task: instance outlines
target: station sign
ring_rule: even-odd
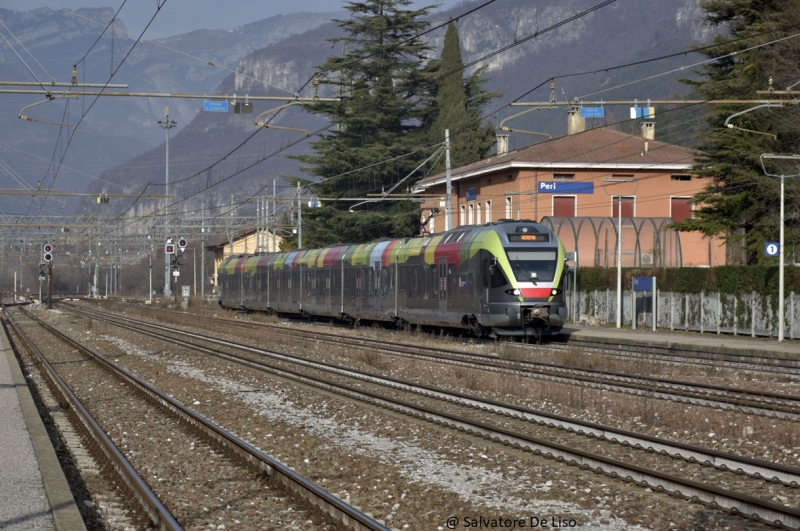
[[[538,193],[567,194],[594,194],[594,182],[573,182],[551,181],[542,181],[538,183]]]
[[[228,112],[228,107],[229,105],[227,101],[210,101],[206,100],[208,101],[204,101],[203,110],[210,112]]]

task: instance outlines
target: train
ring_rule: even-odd
[[[500,220],[483,225],[463,226],[439,234],[353,245],[332,245],[324,248],[226,257],[218,267],[219,304],[222,308],[299,315],[310,318],[330,318],[353,322],[381,322],[403,327],[415,326],[459,329],[480,337],[538,337],[559,335],[569,315],[564,290],[568,269],[564,245],[548,226],[529,220]]]

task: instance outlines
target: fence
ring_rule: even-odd
[[[754,293],[737,295],[714,293],[679,293],[658,291],[657,296],[657,327],[673,330],[698,331],[702,333],[709,333],[774,337],[778,336],[778,297]],[[566,292],[572,322],[581,322],[593,324],[610,324],[616,322],[616,307],[617,295],[615,290]],[[637,309],[635,326],[652,327],[653,311],[653,293],[623,291],[622,302],[622,325],[633,325],[633,308]],[[800,297],[791,292],[784,302],[784,334],[787,339],[800,338]]]

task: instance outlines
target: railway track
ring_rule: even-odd
[[[517,359],[504,359],[493,356],[440,347],[425,347],[417,345],[404,345],[396,341],[381,340],[350,336],[314,330],[291,329],[292,338],[310,339],[332,345],[347,345],[359,348],[369,348],[386,354],[442,363],[454,364],[485,370],[525,376],[563,383],[576,384],[591,388],[688,404],[800,422],[800,397],[764,390],[756,390],[683,381],[603,370],[571,367],[557,364]],[[231,319],[216,318],[227,326],[250,330],[267,328],[279,334],[288,334],[286,327]],[[186,318],[182,312],[173,312],[177,317]]]
[[[37,358],[60,393],[78,415],[96,444],[136,498],[152,524],[157,528],[173,530],[206,525],[207,517],[201,512],[199,517],[183,508],[190,505],[182,496],[173,497],[174,484],[160,485],[164,479],[188,477],[204,473],[197,470],[219,470],[222,477],[210,476],[205,483],[219,482],[230,488],[235,487],[234,481],[245,484],[256,482],[274,493],[266,501],[260,500],[260,509],[277,514],[292,513],[292,519],[305,518],[326,529],[327,525],[362,531],[388,531],[387,527],[370,516],[356,509],[250,444],[134,375],[103,355],[55,329],[33,315],[14,311],[16,316],[29,321],[23,326],[12,314],[7,314],[8,323],[14,334]],[[137,444],[126,444],[141,468],[147,470],[147,478],[143,477],[100,425],[119,427],[121,420],[112,412],[132,409],[136,410],[136,430],[145,432],[162,447],[161,457],[177,444],[193,449],[208,448],[214,464],[209,467],[207,455],[198,459],[207,463],[185,466],[175,457],[166,463],[157,463],[142,457],[146,452]],[[43,342],[41,330],[69,346],[69,353],[57,362],[61,372],[70,372],[63,377],[48,359],[54,352],[52,345],[47,347],[48,356],[36,345]],[[90,394],[104,387],[113,387],[114,399],[126,402],[116,406],[107,395],[102,398],[102,405]],[[80,393],[87,394],[99,414],[90,412],[91,406],[84,405],[79,397]],[[135,439],[139,434],[126,431],[121,433],[123,442]],[[230,498],[227,506],[251,500]],[[36,334],[26,332],[25,327],[36,328]],[[198,493],[198,504],[208,503]],[[182,516],[180,524],[175,512]],[[142,417],[149,421],[143,426]]]
[[[800,528],[800,469],[678,443],[479,398],[323,363],[299,357],[132,319],[108,315],[102,316],[84,310],[83,314],[132,331],[177,344],[285,378],[499,442],[687,499],[723,509],[756,520],[792,529]]]

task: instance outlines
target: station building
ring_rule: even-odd
[[[463,167],[451,169],[452,227],[489,223],[501,219],[530,219],[549,224],[558,233],[568,252],[576,252],[575,266],[615,267],[620,225],[622,267],[708,267],[726,264],[726,249],[723,241],[696,233],[679,233],[669,228],[670,223],[691,217],[695,207],[688,201],[708,184],[708,179],[695,177],[690,173],[697,153],[689,149],[654,140],[654,124],[644,122],[641,135],[632,135],[603,128],[592,129],[507,152],[507,136],[499,135],[497,155]],[[446,226],[446,175],[442,173],[425,178],[412,191],[425,199],[420,208],[424,234],[443,232]]]

